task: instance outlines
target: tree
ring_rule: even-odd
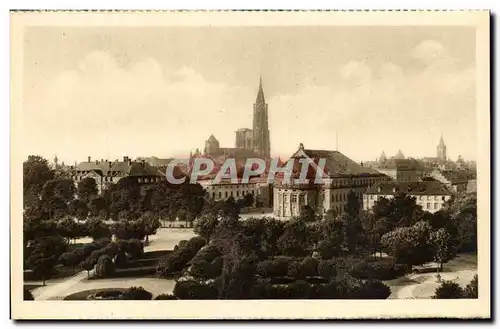
[[[299,219],[293,219],[285,223],[284,231],[278,240],[278,247],[283,255],[298,257],[302,257],[307,255],[309,247],[307,243],[308,241],[308,229],[305,222]]]
[[[314,209],[308,205],[303,205],[300,210],[300,214],[299,218],[307,222],[311,222],[316,220],[316,215]]]
[[[64,178],[56,178],[45,182],[42,188],[41,197],[43,199],[48,199],[54,196],[60,197],[67,203],[73,200],[75,195],[75,187],[74,183],[72,179]]]
[[[432,297],[435,299],[459,299],[464,298],[464,292],[462,288],[457,283],[450,281],[445,281],[441,283],[441,284],[435,291],[435,295]]]
[[[204,215],[203,215],[194,222],[194,232],[202,237],[208,242],[210,242],[210,240],[219,222],[218,218],[214,215],[208,214]]]
[[[68,216],[61,220],[57,223],[57,228],[61,235],[69,240],[68,241],[79,238],[85,236],[85,232],[83,231],[83,227],[76,223],[74,219]]]
[[[323,220],[321,223],[319,234],[318,250],[322,259],[329,259],[333,257],[339,256],[342,252],[342,247],[344,239],[344,222],[338,219],[331,219],[327,220]]]
[[[324,216],[324,219],[327,220],[333,220],[338,219],[338,215],[335,209],[330,209],[328,210],[327,210]]]
[[[68,213],[73,216],[81,220],[83,220],[87,218],[89,210],[88,209],[87,204],[83,201],[79,199],[74,199],[69,203],[68,208]]]
[[[360,249],[361,249],[364,242],[364,236],[362,224],[360,220],[360,213],[361,205],[356,195],[353,191],[348,192],[347,202],[345,208],[345,216],[343,216],[344,239],[347,249],[350,253],[356,253]]]
[[[49,168],[48,161],[40,156],[36,156],[30,155],[27,160],[23,164],[23,195],[25,207],[30,205],[34,201],[38,200],[43,187],[46,182],[54,178],[54,172]]]
[[[432,260],[434,257],[434,251],[430,241],[430,237],[431,227],[429,223],[425,222],[419,222],[410,227],[401,227],[383,235],[381,241],[381,242],[388,254],[395,258],[395,262],[410,265],[420,265]]]
[[[154,213],[150,211],[148,211],[143,214],[140,219],[141,224],[144,228],[145,238],[145,244],[147,245],[149,242],[149,235],[154,235],[160,227],[160,221],[158,217],[154,215]]]
[[[51,236],[37,240],[34,245],[33,249],[26,263],[27,267],[33,271],[34,275],[41,278],[44,286],[46,281],[52,274],[55,266],[61,254],[66,251],[67,245],[61,237]]]
[[[476,274],[471,282],[465,287],[464,292],[464,298],[473,299],[477,299],[478,297],[478,275]]]
[[[95,240],[103,238],[107,238],[111,237],[112,234],[110,228],[101,220],[97,218],[90,218],[86,221],[87,231],[87,235],[93,239]]]
[[[247,207],[252,207],[254,204],[254,200],[255,202],[253,195],[249,193],[246,193],[243,199],[244,201],[244,205]]]
[[[161,294],[157,296],[153,299],[158,300],[177,300],[179,299],[172,294]]]
[[[68,207],[65,201],[61,197],[57,196],[53,196],[48,199],[43,201],[43,206],[44,210],[47,214],[49,219],[59,219],[67,215],[68,213]]]
[[[95,269],[96,276],[100,278],[107,278],[113,275],[115,271],[115,266],[113,262],[113,261],[109,255],[101,255],[98,260]]]
[[[87,177],[86,177],[79,182],[77,188],[77,194],[78,198],[87,204],[93,198],[97,196],[98,192],[98,190],[96,182],[93,178]]]
[[[150,300],[152,299],[152,295],[153,294],[148,291],[147,291],[142,287],[131,287],[123,293],[122,298],[122,299],[127,300]]]
[[[88,207],[87,211],[89,211],[90,212],[92,216],[98,216],[103,212],[107,212],[107,207],[106,200],[102,197],[96,197],[92,199],[91,199],[88,205]]]
[[[443,271],[442,270],[443,263],[445,263],[452,259],[456,256],[456,247],[453,242],[451,235],[450,235],[445,228],[441,228],[436,231],[431,232],[430,236],[430,240],[431,244],[434,248],[435,252],[435,261],[439,263],[439,270]]]
[[[274,218],[263,218],[265,221],[265,225],[266,229],[264,233],[264,237],[262,243],[262,248],[263,252],[272,258],[273,260],[278,251],[278,243],[279,239],[283,233],[285,228],[285,223]]]

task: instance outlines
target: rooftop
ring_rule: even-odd
[[[400,193],[411,195],[450,195],[451,193],[440,183],[436,181],[421,181],[417,182],[379,182],[368,188],[365,194],[388,195],[394,195]]]

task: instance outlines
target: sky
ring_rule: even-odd
[[[454,161],[459,154],[466,159],[476,160],[475,30],[467,27],[313,26],[278,27],[30,27],[25,31],[23,55],[23,133],[25,155],[36,154],[52,160],[55,156],[69,164],[86,160],[88,155],[95,159],[111,159],[144,156],[170,157],[186,155],[197,148],[203,150],[205,140],[213,133],[223,147],[234,147],[236,129],[252,126],[252,113],[261,75],[268,108],[272,155],[286,158],[296,151],[300,143],[310,149],[338,150],[356,161],[376,160],[383,150],[390,157],[400,149],[408,157],[436,156],[436,147],[442,134],[450,156]]]

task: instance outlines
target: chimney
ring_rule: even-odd
[[[95,164],[99,164],[99,161],[97,160],[96,159]]]
[[[123,162],[127,163],[129,159],[128,156],[124,156],[123,158]]]
[[[91,156],[88,156],[88,162],[91,162]]]
[[[380,185],[378,188],[378,192],[381,193],[382,191],[382,189]]]

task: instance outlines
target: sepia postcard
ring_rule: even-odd
[[[410,319],[418,318],[491,319],[490,196],[490,11],[395,11],[11,11],[11,318],[16,319]]]

